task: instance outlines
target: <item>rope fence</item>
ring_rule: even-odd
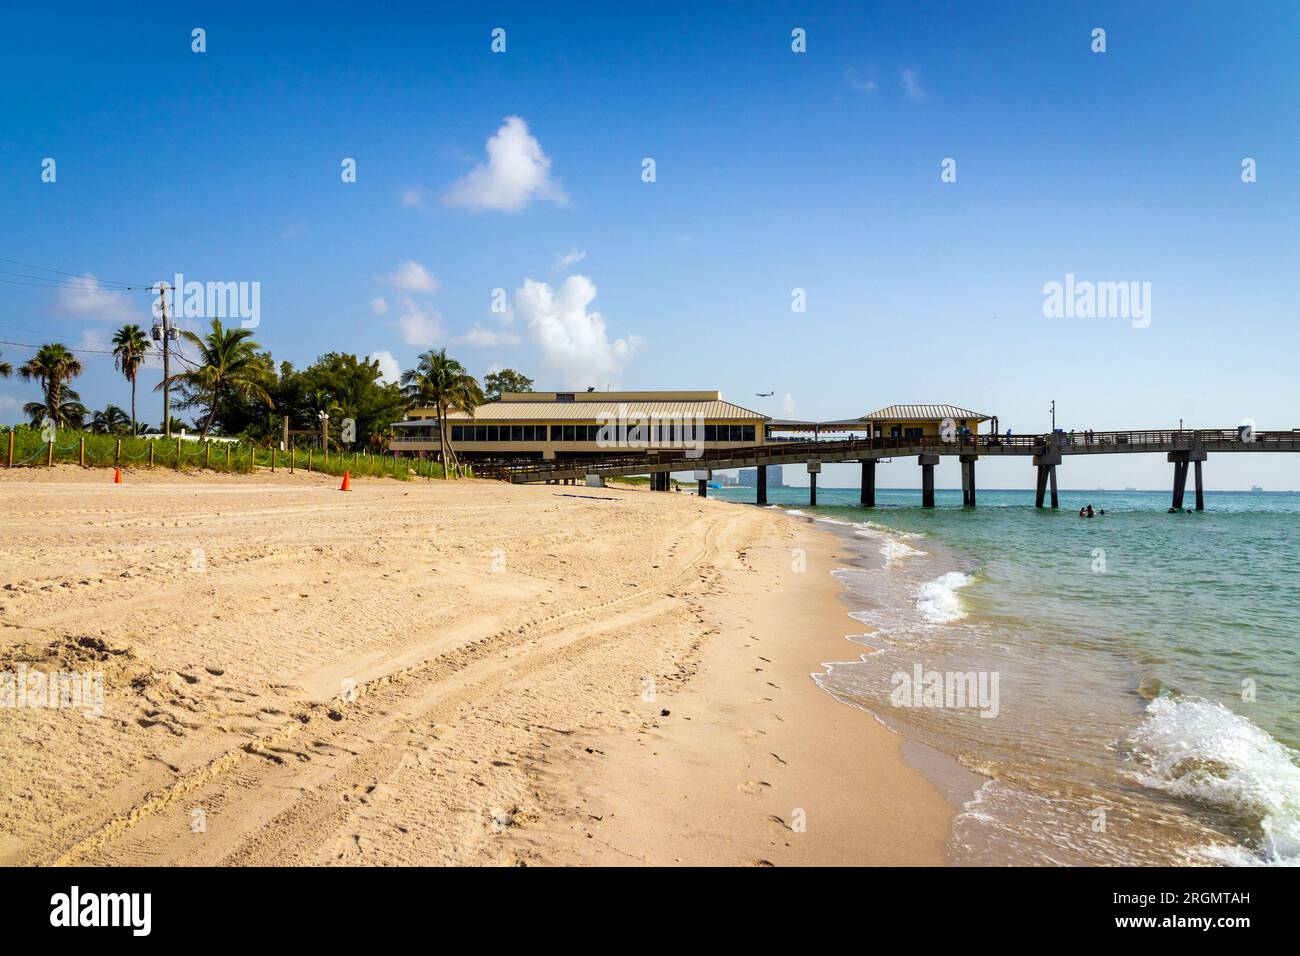
[[[432,459],[409,458],[371,452],[268,447],[250,442],[203,441],[192,438],[155,439],[67,431],[58,434],[54,442],[46,442],[39,430],[21,427],[0,430],[0,468],[47,467],[56,464],[76,464],[86,467],[118,467],[188,471],[204,470],[246,474],[265,470],[316,473],[340,477],[346,469],[352,476],[394,478],[400,480],[442,477],[442,466]]]

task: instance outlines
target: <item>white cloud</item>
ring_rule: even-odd
[[[562,271],[566,270],[571,266],[585,259],[587,254],[584,250],[580,250],[575,247],[571,247],[567,253],[557,257],[553,266],[553,271]]]
[[[0,413],[7,413],[17,411],[22,404],[19,399],[13,396],[5,394],[0,394]]]
[[[407,292],[429,294],[436,292],[439,286],[438,282],[426,268],[418,263],[408,260],[400,264],[394,272],[389,275],[388,280],[393,286]]]
[[[543,152],[537,139],[530,134],[524,120],[517,116],[508,116],[498,131],[486,143],[487,161],[477,166],[451,186],[443,199],[445,204],[478,210],[489,209],[510,212],[520,211],[532,200],[550,201],[563,205],[568,201],[559,183],[550,176],[551,161]]]
[[[919,68],[910,67],[902,70],[901,79],[907,98],[918,101],[926,99],[926,92],[921,83]]]
[[[873,80],[862,77],[854,67],[850,66],[844,72],[844,80],[847,86],[856,91],[870,94],[875,93],[878,89],[878,84]]]
[[[147,298],[142,296],[141,303],[133,301],[129,292],[103,289],[97,278],[88,273],[84,276],[73,278],[59,291],[54,309],[59,314],[116,322],[144,322],[148,317]]]
[[[389,311],[389,305],[386,299],[382,297],[376,297],[371,300],[370,305],[371,310],[374,315],[383,315]]]
[[[544,362],[562,379],[561,384],[573,387],[602,384],[619,372],[643,343],[636,335],[609,341],[604,320],[598,312],[587,310],[598,291],[588,276],[575,275],[568,278],[555,290],[545,283],[526,278],[515,297],[515,311],[524,321],[533,340],[540,346]]]
[[[400,303],[401,311],[396,324],[405,340],[408,344],[420,347],[432,346],[440,342],[444,336],[441,314],[435,309],[421,305],[408,298],[404,298]]]
[[[378,350],[369,354],[368,361],[378,362],[380,372],[379,381],[384,384],[399,382],[401,374],[400,365],[390,351],[384,350]]]
[[[795,413],[795,404],[791,393],[786,393],[782,401],[782,414],[788,418],[792,418]]]
[[[405,208],[413,208],[423,210],[427,209],[425,198],[425,191],[417,188],[408,188],[403,191],[401,199],[401,205]]]
[[[451,344],[479,348],[488,348],[518,345],[520,339],[517,334],[510,332],[493,332],[476,324],[465,334],[457,337],[452,340]]]

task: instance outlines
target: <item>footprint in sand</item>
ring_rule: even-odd
[[[751,780],[739,786],[738,789],[742,792],[755,796],[771,786],[768,782],[760,780]]]
[[[353,834],[348,838],[340,839],[337,845],[335,856],[336,859],[343,859],[362,855],[363,853],[360,834]]]

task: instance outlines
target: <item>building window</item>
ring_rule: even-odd
[[[575,397],[574,393],[556,393],[556,402],[571,402],[575,401]]]
[[[754,425],[744,425],[742,428],[742,440],[746,442],[754,442],[756,437],[756,430]]]
[[[464,439],[463,435],[464,431],[464,426],[458,425],[452,425],[452,440],[455,442],[462,442]]]

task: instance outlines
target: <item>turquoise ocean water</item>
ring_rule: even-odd
[[[856,489],[819,489],[819,507],[807,507],[807,489],[772,489],[769,502],[803,514],[840,534],[848,560],[839,576],[848,598],[846,658],[815,678],[826,690],[912,738],[944,751],[983,780],[957,819],[951,850],[956,861],[976,863],[1169,863],[1288,864],[1300,859],[1300,493],[1207,493],[1205,512],[1168,514],[1169,492],[1062,491],[1060,510],[1035,509],[1029,491],[980,491],[977,509],[962,509],[959,491],[938,491],[936,509],[920,509],[918,490],[880,490],[875,510],[858,507]],[[960,706],[962,699],[899,696],[908,676],[919,686],[935,675],[982,675],[988,692],[996,675],[996,706]],[[722,489],[714,497],[752,503],[753,489]],[[1081,520],[1078,508],[1089,503],[1107,514]]]

